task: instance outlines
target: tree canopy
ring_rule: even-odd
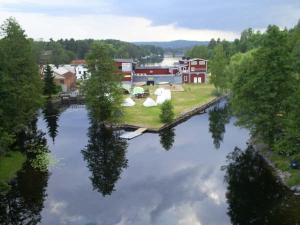
[[[31,41],[27,39],[25,33],[15,19],[9,18],[1,27],[2,38],[0,40],[0,111],[0,152],[5,150],[14,140],[15,135],[26,127],[41,104],[42,83],[38,71],[38,67],[35,61]]]

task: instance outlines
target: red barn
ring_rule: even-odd
[[[205,83],[206,81],[208,64],[208,60],[207,60],[196,58],[197,59],[193,59],[185,60],[184,63],[181,63],[180,70],[182,74],[182,82],[185,83]]]

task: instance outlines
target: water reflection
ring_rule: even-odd
[[[299,224],[300,220],[299,212],[300,206],[296,206],[296,197],[289,192],[285,186],[283,186],[273,174],[271,170],[262,157],[255,152],[252,147],[248,147],[244,152],[237,148],[228,157],[229,164],[226,169],[226,176],[225,178],[228,184],[228,191],[226,196],[228,203],[228,215],[230,216],[232,224],[236,225],[241,224],[245,225],[249,224],[262,225],[290,225]]]
[[[89,139],[88,144],[84,150],[81,150],[88,167],[92,174],[90,178],[92,182],[93,188],[100,192],[103,196],[110,195],[114,190],[115,185],[119,178],[122,172],[127,166],[128,161],[126,158],[127,142],[119,138],[119,133],[107,128],[102,124],[97,123],[91,119],[91,125],[89,128],[88,135]]]
[[[44,138],[44,134],[36,128],[36,120],[34,120],[28,130],[23,131],[18,137],[18,145],[25,153],[27,157],[27,160],[23,166],[22,170],[18,173],[16,178],[9,183],[9,189],[5,192],[0,193],[0,224],[6,225],[11,224],[26,225],[28,224],[33,225],[38,224],[41,220],[41,212],[44,207],[44,201],[46,197],[46,191],[49,175],[48,170],[41,170],[32,167],[32,163],[36,160],[41,150],[48,151],[46,139]]]
[[[225,105],[218,105],[209,111],[209,130],[212,135],[213,143],[216,149],[219,149],[220,147],[221,142],[223,141],[223,137],[225,132],[225,125],[230,122],[230,117],[231,117],[229,109],[228,104],[223,104]]]
[[[0,194],[0,224],[6,225],[11,224],[26,225],[28,224],[33,225],[38,224],[41,220],[41,212],[44,207],[44,201],[46,197],[46,191],[49,174],[48,172],[42,172],[38,170],[32,168],[29,162],[27,161],[24,166],[23,170],[20,172],[15,180],[10,183],[11,187],[10,191],[6,194]]]
[[[58,121],[60,112],[59,107],[58,105],[54,104],[50,101],[47,101],[43,110],[43,116],[45,121],[47,125],[48,133],[54,143],[56,137],[58,133]]]
[[[175,135],[174,128],[169,128],[171,129],[166,129],[162,131],[159,133],[160,141],[161,144],[163,148],[167,151],[169,151],[172,147],[174,143],[175,139]]]

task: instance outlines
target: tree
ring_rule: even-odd
[[[175,115],[173,111],[173,107],[172,102],[168,100],[169,101],[166,101],[162,104],[160,108],[161,110],[161,112],[159,116],[160,116],[160,121],[163,123],[169,123],[173,121]]]
[[[214,85],[215,87],[219,89],[224,90],[227,88],[226,83],[226,75],[224,71],[226,66],[228,63],[228,61],[225,54],[223,46],[221,44],[217,44],[213,51],[213,56],[211,60],[210,66],[211,76],[211,81]]]
[[[262,47],[253,53],[253,57],[249,57],[249,60],[243,60],[240,70],[233,84],[232,91],[232,105],[235,113],[238,117],[238,123],[250,129],[254,135],[259,135],[265,143],[272,147],[276,140],[280,137],[282,129],[282,119],[287,111],[287,99],[296,84],[292,71],[290,54],[287,42],[287,31],[280,31],[278,27],[274,26],[269,26],[262,43]]]
[[[10,144],[15,140],[15,135],[26,127],[41,105],[42,83],[38,71],[38,67],[35,61],[31,46],[31,42],[27,38],[19,24],[12,18],[8,18],[1,27],[2,38],[0,41],[0,120],[0,131],[1,135],[0,140],[0,149],[7,149]]]
[[[276,149],[279,153],[284,154],[288,156],[295,154],[299,154],[300,152],[300,85],[298,81],[297,89],[291,95],[288,99],[289,109],[286,113],[286,114],[283,120],[284,123],[283,134],[281,138],[278,142],[276,146]]]
[[[93,117],[98,121],[104,121],[115,122],[119,120],[121,114],[122,92],[120,86],[121,76],[116,73],[114,63],[112,59],[112,51],[110,46],[99,42],[93,45],[92,49],[87,58],[88,68],[91,73],[91,77],[86,82],[85,87],[86,99],[86,103]]]
[[[187,51],[186,56],[193,58],[200,58],[207,59],[209,58],[209,54],[208,47],[203,45],[199,46],[196,46],[191,49],[192,50]]]
[[[54,78],[52,68],[48,65],[47,64],[45,69],[44,76],[44,95],[47,95],[50,99],[52,95],[53,94],[56,92],[56,87],[54,83]]]

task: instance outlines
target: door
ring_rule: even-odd
[[[198,83],[202,83],[202,77],[198,77]]]
[[[196,77],[193,78],[194,83],[198,83],[198,78]]]

